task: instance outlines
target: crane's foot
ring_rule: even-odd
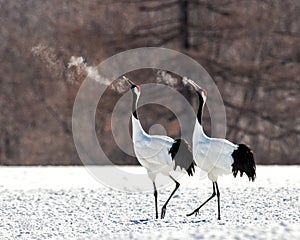
[[[193,215],[197,216],[199,214],[199,210],[201,209],[198,208],[196,209],[191,213],[186,215],[188,217]]]
[[[162,209],[161,214],[161,218],[162,220],[165,216],[166,210],[166,206],[163,206]]]

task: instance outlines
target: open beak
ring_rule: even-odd
[[[129,79],[125,76],[123,76],[123,79],[131,85],[129,86],[134,86],[137,84],[135,84]]]

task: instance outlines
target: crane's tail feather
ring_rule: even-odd
[[[233,176],[236,177],[238,173],[238,171],[240,171],[240,175],[242,178],[244,171],[247,176],[248,176],[249,180],[249,181],[253,181],[256,177],[256,167],[253,154],[250,148],[244,144],[239,144],[237,149],[232,153],[233,160],[232,169]]]
[[[175,162],[174,170],[176,170],[176,169],[178,165],[181,169],[185,169],[189,176],[193,176],[193,175],[195,171],[195,166],[196,164],[194,160],[193,161],[193,156],[191,148],[187,141],[183,139],[176,139],[173,144],[169,151],[169,153]]]

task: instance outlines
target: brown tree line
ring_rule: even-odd
[[[86,75],[77,69],[68,67],[71,56],[83,56],[89,65],[96,65],[106,58],[124,50],[146,46],[161,46],[171,48],[187,54],[198,61],[210,74],[219,88],[226,107],[228,139],[235,142],[244,142],[252,146],[258,163],[269,164],[300,164],[300,110],[300,3],[296,0],[279,1],[273,0],[236,1],[230,0],[169,0],[165,1],[151,0],[134,0],[88,1],[60,0],[46,1],[37,0],[13,1],[1,1],[0,48],[1,63],[0,72],[0,163],[17,165],[22,164],[80,164],[73,142],[71,122],[73,102],[80,84]],[[122,95],[109,87],[101,99],[97,111],[96,128],[99,141],[105,152],[117,164],[134,164],[137,160],[121,152],[116,145],[112,136],[110,118],[114,105]],[[163,107],[149,106],[140,108],[144,127],[148,129],[154,123],[159,123],[165,126],[170,136],[175,137],[180,134],[176,117]],[[146,82],[155,81],[156,71],[141,70],[130,74],[135,79],[142,79]],[[195,103],[194,95],[179,86],[178,88],[191,102]],[[205,121],[208,134],[210,120],[206,112]],[[91,164],[101,164],[101,159],[92,159]],[[166,116],[163,120],[161,114]]]

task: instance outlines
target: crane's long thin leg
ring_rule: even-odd
[[[217,197],[218,203],[218,220],[221,220],[220,215],[220,192],[219,191],[217,182],[215,182],[216,190]]]
[[[174,181],[176,185],[174,190],[173,191],[164,205],[163,204],[161,215],[161,219],[163,219],[165,217],[166,207],[168,203],[178,188],[179,188],[180,184],[170,175],[168,176]]]
[[[198,213],[201,207],[202,207],[209,201],[214,197],[216,196],[215,184],[213,181],[213,192],[211,196],[212,197],[210,197],[202,204],[191,213],[186,215],[186,216],[190,216],[194,214],[195,214],[196,217]]]
[[[156,218],[157,220],[158,218],[158,212],[157,199],[157,194],[158,196],[156,187],[155,182],[153,182],[154,190],[155,204]]]

